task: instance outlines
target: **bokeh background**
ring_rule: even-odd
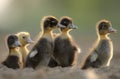
[[[0,52],[0,61],[3,61],[6,57],[8,54],[8,50],[5,43],[5,39],[8,34],[16,33],[21,31],[25,31],[30,32],[32,39],[36,40],[35,39],[35,38],[41,30],[40,27],[40,22],[43,16],[52,15],[58,18],[58,19],[62,16],[68,16],[72,18],[74,22],[75,25],[78,26],[78,29],[71,31],[71,36],[72,34],[77,43],[81,48],[82,49],[82,53],[79,58],[79,62],[85,56],[81,56],[81,55],[85,55],[86,53],[95,41],[97,38],[95,27],[96,23],[100,20],[102,19],[106,19],[111,21],[114,28],[118,30],[118,33],[110,35],[114,45],[114,56],[113,60],[117,61],[117,63],[120,63],[118,59],[117,59],[115,59],[120,57],[120,40],[119,42],[120,36],[120,32],[119,34],[120,26],[120,1],[118,0],[0,0]]]

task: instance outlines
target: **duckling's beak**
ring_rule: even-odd
[[[34,42],[31,38],[27,38],[27,42],[30,43],[34,43]]]
[[[117,31],[117,30],[111,27],[109,27],[108,32],[111,33],[116,33]]]
[[[15,46],[21,47],[23,45],[18,41],[16,41],[15,44]]]
[[[60,28],[65,28],[65,26],[59,23],[58,23],[57,27]]]
[[[75,24],[71,24],[68,26],[72,29],[77,29],[77,26],[73,25]]]

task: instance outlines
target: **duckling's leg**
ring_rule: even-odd
[[[107,66],[109,66],[111,61],[111,59],[109,59],[106,65]]]
[[[78,54],[79,53],[75,52],[74,57],[72,60],[70,58],[70,61],[72,61],[70,64],[73,66],[77,65],[78,59]]]

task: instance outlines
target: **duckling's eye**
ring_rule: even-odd
[[[11,45],[16,41],[14,40],[16,39],[12,38],[8,40],[8,44]]]
[[[21,37],[24,39],[25,39],[25,36]]]
[[[52,21],[52,23],[55,23],[55,21]]]
[[[103,29],[108,29],[108,27],[105,23],[102,28]]]
[[[14,39],[10,39],[9,42],[13,43],[14,41]]]
[[[99,30],[104,30],[108,29],[108,25],[105,23],[101,23],[99,26]]]
[[[66,20],[65,22],[62,23],[67,24]]]
[[[57,25],[57,21],[56,20],[52,20],[51,22],[50,20],[49,26],[52,27]]]
[[[65,21],[64,20],[63,25],[68,26],[69,24],[69,22]]]

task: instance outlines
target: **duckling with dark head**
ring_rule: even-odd
[[[1,63],[9,68],[18,69],[18,68],[22,68],[22,57],[17,47],[20,47],[21,45],[21,43],[19,41],[17,36],[15,35],[9,35],[7,39],[7,43],[9,50],[9,54],[7,58],[4,62]]]
[[[42,31],[41,35],[39,39],[30,52],[27,59],[26,66],[27,67],[31,67],[35,69],[40,67],[43,66],[47,66],[51,57],[53,54],[54,47],[52,30],[56,28],[57,28],[58,21],[55,17],[51,16],[48,16],[44,17],[41,24],[43,25],[41,25]]]
[[[63,67],[73,66],[73,65],[77,64],[77,57],[79,52],[80,54],[80,49],[77,45],[76,43],[75,45],[75,42],[72,37],[69,33],[72,29],[76,29],[76,27],[73,23],[71,18],[66,16],[63,16],[60,20],[59,24],[58,24],[60,28],[61,33],[55,38],[54,45],[55,43],[54,53],[53,55],[55,60],[57,61],[58,65],[62,66]]]
[[[110,21],[106,20],[103,20],[99,21],[96,27],[97,32],[98,36],[98,39],[96,44],[94,48],[92,48],[92,49],[88,55],[85,59],[83,66],[80,68],[84,69],[91,68],[89,67],[96,68],[105,67],[110,65],[110,62],[113,56],[113,45],[111,40],[109,36],[107,36],[111,33],[117,32],[116,31],[116,30],[112,28],[112,25]]]

